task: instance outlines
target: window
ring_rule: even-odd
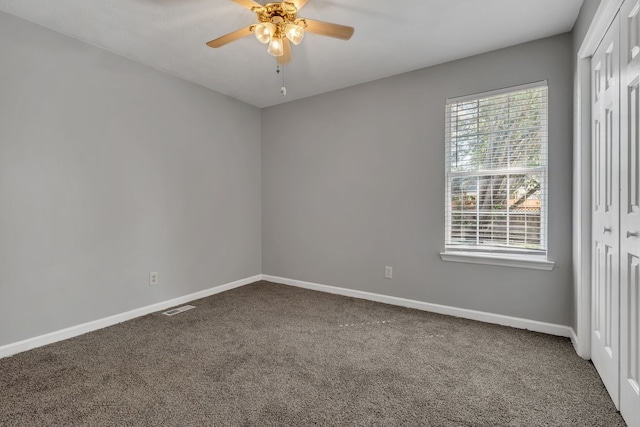
[[[550,269],[546,261],[547,249],[547,93],[546,81],[491,92],[447,100],[446,107],[446,229],[444,260],[475,262],[480,258],[490,259],[492,264],[530,266],[521,264],[528,261],[547,265],[539,268]],[[503,264],[496,259],[516,261]],[[451,259],[456,254],[465,259]]]

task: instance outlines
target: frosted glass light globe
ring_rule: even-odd
[[[268,53],[274,56],[278,57],[283,55],[284,54],[283,49],[283,44],[282,39],[276,38],[272,38],[268,48]]]
[[[264,44],[269,43],[271,40],[272,36],[275,31],[275,25],[271,23],[261,23],[257,25],[254,30],[254,33],[258,41]]]
[[[285,31],[286,36],[294,45],[298,45],[303,40],[304,34],[304,30],[301,26],[294,24],[287,24]]]

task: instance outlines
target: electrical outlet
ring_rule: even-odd
[[[393,270],[391,266],[385,266],[385,278],[388,279],[392,279]]]
[[[159,279],[158,272],[153,272],[149,273],[149,284],[150,286],[157,285],[159,281]]]

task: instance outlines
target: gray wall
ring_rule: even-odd
[[[261,152],[261,111],[247,105],[0,12],[0,258],[0,346],[255,275],[261,273]],[[159,271],[160,285],[148,287],[148,272]]]
[[[584,0],[578,17],[575,24],[572,32],[573,40],[574,60],[579,50],[584,39],[591,23],[602,0]]]
[[[563,35],[470,58],[275,107],[263,111],[0,12],[0,304],[0,346],[262,273],[566,325],[572,321],[571,255],[571,36]],[[550,258],[558,262],[553,272],[441,262],[444,234],[444,103],[446,98],[544,79],[550,80]],[[160,285],[148,287],[148,272],[160,272]],[[383,279],[384,264],[394,266],[394,280]]]
[[[572,89],[572,40],[570,34],[565,34],[429,68],[262,110],[263,147],[262,151],[263,273],[277,276],[565,325],[569,325],[573,317],[571,249]],[[442,262],[438,254],[444,248],[444,99],[544,79],[549,80],[550,106],[549,147],[550,151],[549,256],[557,264],[552,272],[502,267]],[[386,280],[383,276],[385,264],[394,267],[394,279]]]

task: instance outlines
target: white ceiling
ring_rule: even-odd
[[[229,0],[0,0],[0,10],[4,11],[209,88],[259,107],[266,107],[489,51],[516,44],[570,31],[576,19],[583,0],[310,0],[297,16],[356,27],[353,39],[346,41],[308,34],[300,45],[293,48],[293,61],[285,67],[286,98],[280,94],[282,76],[275,73],[276,61],[254,37],[250,36],[218,49],[208,48],[205,43],[224,34],[255,22],[255,14]]]

